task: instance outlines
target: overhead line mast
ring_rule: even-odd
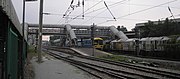
[[[69,7],[68,8],[65,13],[64,15],[63,13],[63,18],[66,18],[66,23],[68,23],[69,16],[72,12],[73,11],[76,9],[74,8],[81,7],[81,4],[82,4],[82,11],[83,9],[82,13],[83,20],[84,18],[84,7],[85,3],[84,5],[84,0],[82,0],[82,3],[80,2],[80,0],[78,0],[78,3],[74,5],[73,2],[74,4],[74,0],[72,0]],[[72,19],[71,17],[70,19]]]
[[[82,16],[84,20],[84,4],[85,6],[84,0],[82,0],[83,11],[82,15],[83,14]]]
[[[110,10],[105,1],[104,2],[104,3],[106,7],[112,16],[115,21],[117,21],[115,17]]]

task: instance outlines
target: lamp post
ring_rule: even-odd
[[[25,48],[24,44],[25,42],[24,37],[25,39],[24,35],[25,21],[25,2],[28,1],[38,1],[36,0],[23,0],[23,10],[22,23],[22,35],[23,33],[22,37],[23,35],[22,44],[22,53],[21,60],[24,60],[23,56],[24,58],[24,51],[25,53],[24,46]],[[21,70],[22,74],[21,72],[22,77],[20,78],[24,79],[23,71],[24,73],[23,69],[24,71],[24,64],[25,63],[21,62],[21,68],[22,72]]]
[[[95,35],[94,31],[95,25],[94,22],[91,28],[91,34],[92,46],[93,50],[92,51],[92,56],[94,56],[94,51],[95,53],[94,46],[94,33]]]
[[[22,30],[23,34],[22,32],[23,36],[22,34],[23,38],[22,45],[22,50],[23,48],[22,52],[24,52],[24,34],[25,22],[25,2],[28,1],[26,2],[34,1],[38,1],[36,0],[23,0],[23,13],[22,26]]]

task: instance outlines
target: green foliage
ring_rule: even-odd
[[[30,45],[27,52],[30,53],[35,53],[35,46],[31,45],[31,47]]]
[[[176,35],[180,34],[180,23],[179,25],[176,21],[172,20],[169,20],[168,18],[164,21],[157,21],[156,23],[151,21],[147,21],[149,22],[145,24],[145,26],[139,28],[140,30],[141,37],[154,37],[165,36]]]
[[[127,32],[127,28],[123,26],[118,26],[117,28],[118,30],[123,32]]]

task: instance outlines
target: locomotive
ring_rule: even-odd
[[[180,50],[180,45],[179,40],[180,42],[180,37],[173,38],[165,36],[161,36],[163,37],[148,37],[139,39],[135,38],[130,39],[126,40],[114,40],[104,44],[104,48],[103,49],[107,51],[108,50],[119,52],[126,54],[135,54],[146,56],[161,57],[170,56],[170,58],[179,58],[179,54],[178,52],[180,51],[179,48]],[[173,57],[176,56],[178,57]]]

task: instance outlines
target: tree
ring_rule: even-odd
[[[127,28],[123,26],[118,26],[117,28],[118,30],[123,32],[127,32]]]
[[[180,34],[180,27],[178,23],[175,21],[171,20],[170,21],[167,17],[166,20],[162,21],[158,20],[160,21],[157,21],[157,23],[150,21],[149,21],[143,26],[137,29],[141,29],[140,30],[141,37],[156,37],[163,36],[176,35]]]

